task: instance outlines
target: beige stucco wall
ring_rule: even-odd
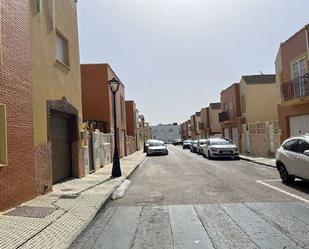
[[[212,134],[213,133],[220,133],[221,131],[221,126],[219,120],[219,114],[221,111],[221,109],[212,109],[210,106],[209,109],[209,121]]]
[[[277,106],[280,102],[280,91],[278,91],[277,84],[246,84],[242,77],[240,84],[240,100],[244,94],[245,100],[246,109],[243,113],[243,104],[241,100],[242,117],[246,117],[246,123],[258,121],[265,121],[278,120],[278,115]]]
[[[46,100],[59,100],[65,97],[69,103],[79,110],[80,124],[82,120],[81,115],[82,115],[81,94],[80,69],[78,34],[76,0],[70,0],[65,1],[61,0],[55,0],[55,29],[52,28],[53,20],[52,1],[42,1],[43,5],[42,12],[37,13],[35,6],[35,1],[31,1],[31,8],[32,12],[31,21],[32,64],[33,92],[34,134],[34,140],[35,146],[47,143],[47,115]],[[69,52],[69,67],[67,67],[56,60],[56,30],[62,34],[68,40]]]

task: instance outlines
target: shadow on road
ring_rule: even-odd
[[[296,180],[295,182],[287,184],[285,184],[286,186],[297,190],[302,192],[306,194],[309,194],[309,181],[303,180]]]

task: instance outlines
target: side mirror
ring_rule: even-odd
[[[307,156],[309,156],[309,150],[306,150],[306,152],[305,150],[303,154]]]

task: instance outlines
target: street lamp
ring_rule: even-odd
[[[116,94],[119,88],[120,83],[117,79],[113,78],[113,79],[108,81],[110,89],[113,95],[113,109],[114,129],[114,153],[113,160],[112,177],[119,177],[123,174],[121,172],[120,163],[118,149],[118,133],[117,129],[116,110]]]

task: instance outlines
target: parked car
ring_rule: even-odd
[[[191,143],[190,147],[190,151],[194,153],[198,152],[197,151],[197,145],[198,141],[197,140],[193,140]]]
[[[182,140],[180,139],[174,139],[172,143],[172,144],[176,146],[177,145],[182,145]]]
[[[154,139],[149,139],[147,140],[146,141],[146,142],[144,146],[144,152],[147,153],[147,148],[148,150],[149,144],[153,141],[159,141]]]
[[[208,138],[207,141],[203,147],[203,155],[209,159],[223,157],[231,157],[237,159],[239,159],[239,152],[237,147],[230,139],[224,138],[218,138],[214,137],[212,138]]]
[[[197,154],[202,155],[203,153],[203,146],[207,143],[207,139],[199,139],[197,145]]]
[[[168,150],[166,145],[163,141],[157,140],[153,140],[149,142],[149,145],[147,149],[147,156],[154,155],[168,155]]]
[[[191,144],[192,140],[184,140],[183,143],[183,149],[190,149]]]
[[[276,165],[283,183],[290,183],[294,181],[296,177],[302,179],[309,180],[309,133],[308,135],[293,137],[285,140],[281,146],[277,151],[276,156]]]

